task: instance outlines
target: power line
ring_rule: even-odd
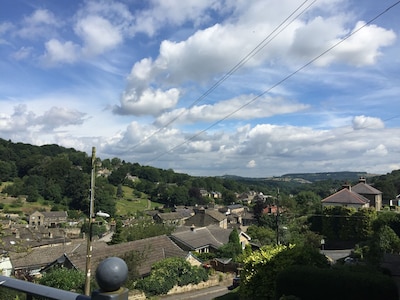
[[[187,139],[181,143],[166,151],[157,156],[153,159],[148,162],[154,161],[166,154],[172,152],[176,149],[186,144],[215,126],[224,121],[244,108],[253,103],[272,90],[278,86],[282,84],[304,69],[312,64],[323,56],[328,53],[348,39],[356,34],[361,30],[389,11],[400,3],[400,0],[391,5],[374,17],[367,22],[344,37],[339,41],[331,46],[315,57],[297,69],[274,84],[266,90],[259,94],[224,117],[213,123],[207,127],[196,134]]]
[[[272,40],[297,19],[314,4],[318,0],[315,0],[301,11],[292,19],[291,18],[310,0],[306,0],[300,5],[286,18],[270,33],[254,48],[235,65],[226,73],[215,83],[206,91],[186,108],[189,109],[193,107],[202,101],[216,89],[225,81],[252,58],[268,45]],[[131,148],[132,151],[158,133],[169,126],[181,117],[185,113],[183,111],[160,127],[148,136],[143,139],[138,143]],[[287,24],[283,26],[286,22]]]

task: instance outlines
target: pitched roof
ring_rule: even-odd
[[[361,195],[357,193],[346,188],[343,188],[343,189],[327,197],[320,202],[325,203],[346,204],[364,205],[370,202],[369,199],[368,199]]]
[[[189,226],[194,225],[197,227],[203,227],[215,224],[220,222],[226,219],[226,215],[221,213],[214,209],[207,209],[201,208],[199,209],[195,209],[195,215],[191,216],[190,218],[186,219],[185,224]]]
[[[179,211],[177,212],[157,213],[156,216],[158,216],[160,219],[165,221],[170,220],[174,220],[185,219],[191,216],[190,212]]]
[[[114,245],[108,245],[103,242],[93,242],[91,266],[92,270],[96,269],[98,264],[107,257],[116,256],[121,258],[126,254],[134,250],[145,253],[145,257],[142,261],[138,269],[140,275],[144,275],[149,273],[153,264],[165,258],[172,257],[185,257],[187,253],[181,249],[166,235],[165,235]],[[14,268],[40,267],[54,261],[65,253],[74,265],[81,270],[85,270],[86,266],[87,243],[87,239],[81,239],[69,244],[60,246],[49,247],[45,249],[35,248],[25,253],[9,253]]]
[[[221,221],[227,218],[226,217],[225,215],[221,213],[216,210],[206,210],[206,214],[207,214],[212,218],[218,221]]]
[[[50,218],[63,218],[67,217],[67,212],[65,211],[41,211],[43,212],[38,212],[40,213],[44,216]],[[34,212],[36,213],[39,211]]]
[[[176,241],[183,244],[192,249],[196,249],[208,246],[212,246],[216,249],[229,242],[229,236],[232,230],[230,229],[224,229],[218,226],[212,226],[196,228],[191,228],[187,226],[171,234],[171,238]]]
[[[358,184],[352,187],[351,186],[352,191],[353,191],[359,194],[372,195],[377,195],[382,194],[382,192],[375,188],[363,182],[359,182]]]
[[[23,249],[28,249],[33,247],[50,246],[48,245],[62,244],[71,241],[66,236],[64,229],[60,228],[47,228],[43,226],[32,227],[20,226],[15,226],[15,224],[12,228],[8,228],[4,229],[4,235],[1,240],[0,249],[3,249],[7,251],[15,251],[15,249],[19,249],[20,252],[22,248]]]

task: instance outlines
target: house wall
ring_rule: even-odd
[[[32,226],[39,226],[56,227],[60,224],[68,222],[67,221],[67,216],[61,216],[63,217],[57,216],[47,216],[44,214],[40,212],[36,211],[29,216],[29,225]]]
[[[369,207],[369,203],[367,203],[364,205],[348,204],[342,205],[344,204],[336,203],[323,203],[322,206],[324,207],[335,206],[339,206],[353,208],[358,209],[363,208],[367,208]]]
[[[13,270],[12,264],[9,257],[0,257],[0,267],[1,275],[4,276],[10,277],[12,273],[12,268]]]
[[[35,212],[31,214],[29,218],[29,225],[32,226],[43,226],[44,224],[44,215],[42,213],[38,212]]]

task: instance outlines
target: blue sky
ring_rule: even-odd
[[[381,174],[400,169],[400,41],[400,5],[396,1],[352,0],[251,0],[198,0],[100,1],[0,0],[0,138],[37,145],[56,144],[90,153],[93,145],[101,159],[117,157],[132,162],[195,175],[220,175],[229,174],[254,177],[277,176],[287,173],[310,172],[359,171]]]

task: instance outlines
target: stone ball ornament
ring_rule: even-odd
[[[128,277],[128,269],[127,265],[123,259],[116,257],[109,257],[102,261],[98,266],[96,272],[96,280],[102,292],[110,292],[118,290],[126,281]]]

